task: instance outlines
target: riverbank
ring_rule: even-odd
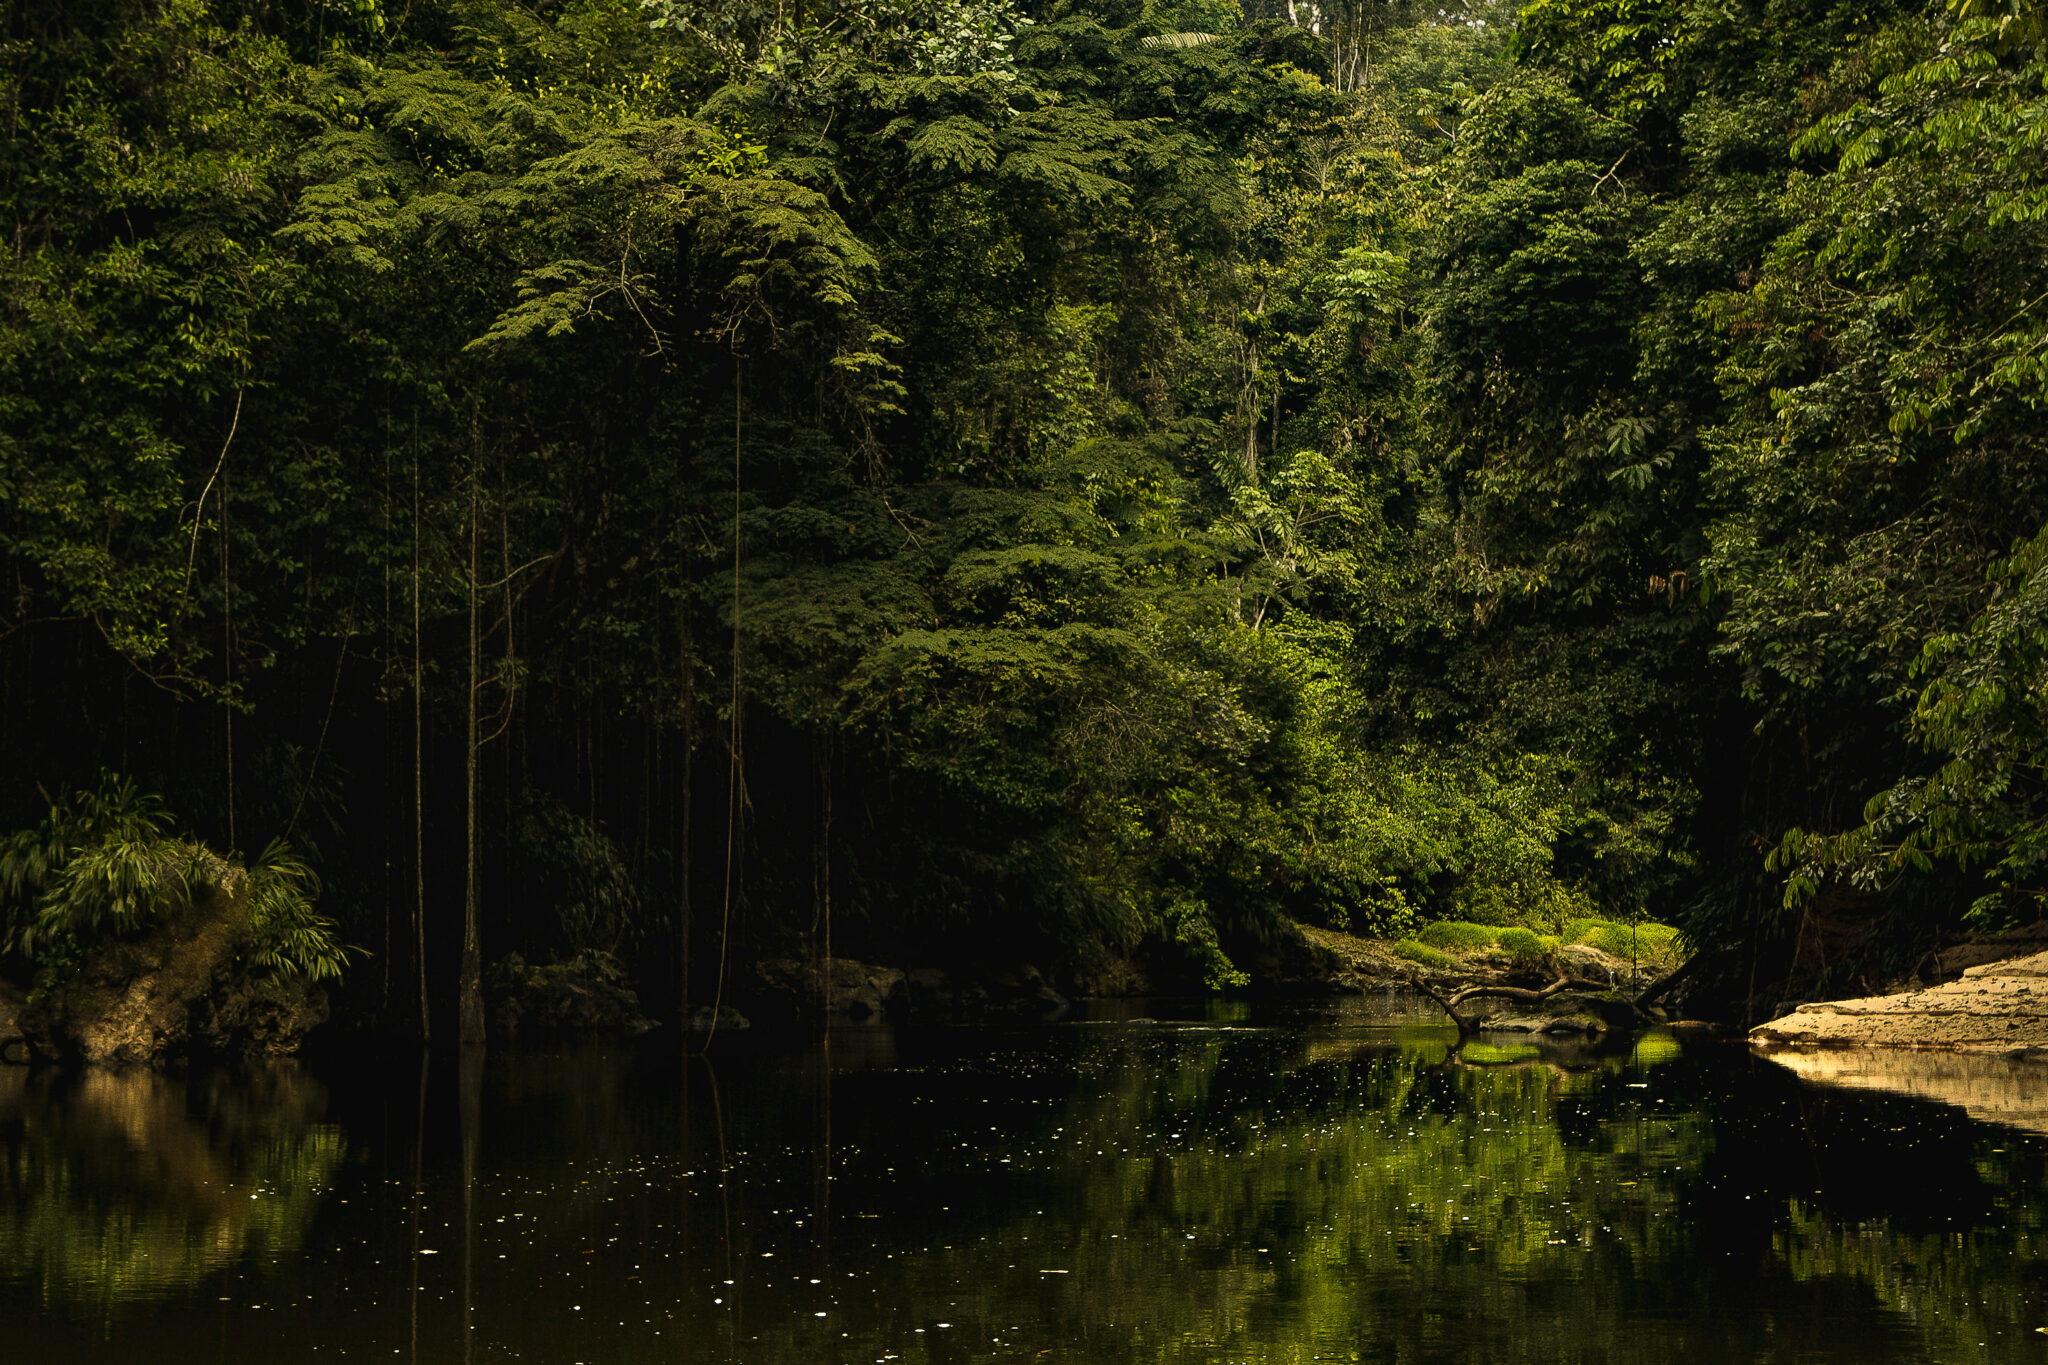
[[[1436,999],[1461,1026],[1525,1032],[1591,1033],[1647,1020],[1635,1002],[1679,961],[1669,929],[1585,921],[1576,935],[1638,952],[1618,952],[1521,929],[1437,921],[1407,939],[1367,938],[1311,926],[1288,926],[1246,964],[1252,978],[1243,993],[1262,998],[1309,1000],[1360,994],[1410,993]],[[192,1056],[290,1053],[325,1010],[268,1011],[266,1029],[251,1031],[248,1009],[224,1010],[218,1002],[250,995],[234,926],[247,919],[224,901],[91,957],[62,987],[46,989],[36,1007],[0,982],[0,1040],[12,1048],[4,1060],[67,1060],[118,1066],[176,1064]],[[974,967],[769,958],[738,968],[718,1003],[717,1030],[886,1021],[919,1024],[1039,1023],[1062,1019],[1083,999],[1151,998],[1201,993],[1195,985],[1141,960],[1113,960],[1086,972],[1048,972],[1023,962]],[[485,986],[493,1042],[553,1041],[588,1035],[634,1035],[658,1025],[644,1014],[626,966],[605,953],[586,953],[556,964],[528,964],[514,955],[489,966]],[[714,1030],[713,1007],[698,1001],[682,1027],[696,1034]],[[135,1002],[151,1006],[136,1023]],[[236,1030],[215,1025],[232,1015]]]
[[[1512,1026],[1504,1018],[1488,1026],[1537,1029],[1569,1021],[1578,1031],[1596,1031],[1613,1023],[1638,1019],[1632,1003],[1680,962],[1669,929],[1645,925],[1639,954],[1617,954],[1590,943],[1540,937],[1528,930],[1453,923],[1432,924],[1425,931],[1440,947],[1414,939],[1367,938],[1310,926],[1292,926],[1243,963],[1251,979],[1242,993],[1261,998],[1311,998],[1405,991],[1446,1001],[1475,992],[1503,992],[1456,1011],[1466,1020],[1521,1005]],[[823,960],[766,959],[741,972],[724,999],[747,1020],[775,1026],[808,1021],[1041,1022],[1064,1018],[1077,1000],[1178,994],[1139,961],[1116,961],[1069,975],[1048,973],[1027,962],[980,969],[888,964],[835,958]],[[1629,947],[1639,942],[1632,929],[1588,920],[1580,936],[1607,938],[1626,933]],[[1541,1009],[1531,1013],[1529,998],[1542,994]],[[694,1027],[709,1028],[708,1011]]]
[[[1795,1010],[1750,1031],[1751,1043],[1763,1050],[1829,1047],[1913,1049],[2048,1058],[2048,951],[1967,967],[1956,979],[1920,989],[1859,998],[1801,1004]]]
[[[1320,961],[1320,983],[1337,992],[1385,989],[1409,984],[1447,993],[1479,986],[1549,984],[1561,970],[1575,978],[1600,984],[1613,993],[1633,996],[1682,962],[1668,930],[1643,933],[1638,954],[1616,953],[1590,942],[1566,942],[1568,936],[1544,937],[1527,930],[1444,922],[1427,927],[1419,936],[1397,940],[1361,937],[1311,926],[1298,926],[1303,939]],[[1623,927],[1588,920],[1582,935],[1591,939]]]

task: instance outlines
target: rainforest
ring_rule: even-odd
[[[602,960],[662,1015],[719,998],[740,963],[776,958],[1039,967],[1071,994],[1151,985],[1256,992],[1308,931],[1408,942],[1442,922],[1569,938],[1572,925],[1668,924],[1691,956],[1695,995],[1732,1020],[1900,972],[1953,935],[2034,922],[2048,894],[2048,9],[2030,0],[112,0],[3,0],[0,63],[0,974],[26,988],[205,885],[247,885],[259,966],[321,982],[357,1026],[479,1038],[491,964]]]

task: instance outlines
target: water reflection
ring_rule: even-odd
[[[1900,1094],[1961,1107],[1974,1119],[2008,1125],[2038,1134],[2048,1134],[2048,1066],[2039,1061],[2002,1056],[1856,1048],[1775,1050],[1765,1053],[1775,1063],[1812,1083]]]
[[[291,1063],[232,1079],[215,1077],[195,1083],[147,1072],[63,1074],[0,1066],[0,1280],[48,1300],[65,1301],[105,1316],[125,1304],[183,1295],[244,1258],[286,1256],[296,1251],[343,1152],[338,1128],[321,1122],[325,1089]]]
[[[1684,1047],[1670,1035],[1559,1044],[1500,1036],[1471,1043],[1382,1003],[1317,1018],[1151,1014],[1016,1033],[847,1031],[796,1049],[753,1041],[708,1060],[661,1051],[557,1050],[333,1074],[328,1111],[349,1136],[345,1163],[317,1091],[121,1078],[123,1129],[89,1087],[0,1072],[8,1161],[5,1311],[13,1345],[50,1360],[262,1360],[358,1357],[433,1362],[1049,1362],[2040,1360],[2048,1292],[2038,1256],[2047,1143],[1907,1098],[1819,1091],[1736,1047]],[[120,1315],[81,1313],[66,1295],[106,1306],[142,1284],[98,1274],[61,1291],[28,1245],[88,1246],[109,1221],[156,1228],[151,1249],[184,1267]],[[295,1232],[259,1238],[247,1195],[283,1178],[253,1174],[284,1133],[332,1155],[307,1167]],[[70,1238],[23,1239],[52,1216],[69,1219]]]

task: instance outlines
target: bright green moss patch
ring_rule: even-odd
[[[1509,1065],[1541,1057],[1541,1048],[1530,1044],[1521,1044],[1499,1047],[1475,1041],[1466,1043],[1460,1052],[1461,1061],[1474,1065]]]
[[[1458,965],[1453,958],[1412,937],[1397,941],[1392,950],[1396,956],[1428,967],[1443,969]]]
[[[1501,930],[1496,940],[1500,948],[1519,961],[1539,961],[1547,954],[1543,940],[1531,930],[1517,927]]]
[[[1616,958],[1675,963],[1680,959],[1676,930],[1670,926],[1648,921],[1633,926],[1593,919],[1581,919],[1567,926],[1564,935],[1566,941],[1590,946]]]
[[[1460,921],[1439,921],[1424,926],[1416,935],[1416,941],[1437,949],[1467,952],[1489,948],[1495,941],[1497,930],[1486,926]]]

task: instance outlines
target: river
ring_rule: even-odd
[[[1035,1362],[1701,1362],[2048,1361],[2048,1262],[2042,1258],[2048,1136],[1882,1085],[1819,1083],[1734,1044],[1654,1032],[1599,1044],[1469,1044],[1397,998],[1320,1008],[1119,1004],[1100,1017],[1019,1030],[845,1028],[822,1041],[727,1034],[702,1058],[664,1042],[423,1058],[408,1053],[189,1076],[0,1071],[0,1359],[55,1362],[536,1362],[551,1365]]]

